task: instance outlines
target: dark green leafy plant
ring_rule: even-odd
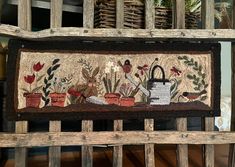
[[[205,80],[206,76],[206,72],[205,74],[202,70],[202,65],[201,65],[196,61],[192,58],[191,59],[186,56],[179,56],[178,59],[182,61],[183,61],[183,63],[192,68],[195,72],[194,74],[188,74],[187,77],[190,81],[191,80],[194,86],[194,90],[197,91],[203,91],[207,92],[206,89],[208,86],[208,85]],[[201,99],[202,101],[207,99],[207,96],[205,95],[201,97]]]
[[[51,81],[52,81],[54,77],[54,73],[60,66],[59,61],[61,60],[59,59],[54,59],[51,66],[48,68],[47,73],[47,77],[44,78],[44,82],[45,86],[43,88],[43,94],[42,99],[44,102],[44,106],[47,106],[48,105],[50,101],[49,96],[50,92],[50,88],[52,85]]]

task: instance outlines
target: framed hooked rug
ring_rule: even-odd
[[[30,41],[15,39],[9,41],[9,55],[7,71],[8,81],[7,114],[10,120],[31,120],[35,119],[54,120],[85,119],[124,119],[147,118],[201,116],[216,116],[220,114],[220,86],[221,82],[220,63],[220,44],[180,43],[142,43],[138,42],[126,43],[104,42],[60,41]]]

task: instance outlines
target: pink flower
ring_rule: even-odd
[[[39,62],[33,65],[33,70],[37,72],[39,71],[43,68],[44,64],[42,64]]]
[[[31,84],[33,83],[35,79],[35,75],[33,74],[34,75],[30,75],[24,76],[24,78],[25,82]]]
[[[141,75],[144,75],[144,71],[145,73],[148,69],[148,65],[146,64],[142,66],[138,66],[137,69],[140,70]]]

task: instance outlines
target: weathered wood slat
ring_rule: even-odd
[[[19,27],[24,30],[29,31],[31,31],[32,25],[32,21],[31,4],[31,0],[20,0],[18,4],[18,27]],[[27,149],[25,148],[15,148],[15,167],[26,167],[27,165]],[[17,121],[19,122],[15,122],[15,132],[18,133],[27,133],[28,131],[28,122],[26,121]]]
[[[177,156],[178,160],[177,162],[179,167],[188,167],[188,145],[184,145],[186,144],[182,145],[177,145]],[[177,130],[180,131],[187,131],[187,118],[179,118],[176,120]]]
[[[15,148],[15,167],[26,167],[27,165],[27,149],[25,148]],[[15,130],[16,134],[19,133],[27,133],[28,131],[28,122],[26,121],[19,121],[15,123]]]
[[[208,144],[210,145],[206,145],[205,148],[205,167],[214,167],[214,160],[215,162],[214,155],[214,145]],[[214,129],[214,118],[212,117],[206,117],[205,120],[205,130],[208,131],[213,131]]]
[[[57,28],[62,26],[62,12],[63,0],[51,0],[51,4],[50,23],[50,27],[53,28]],[[50,147],[49,150],[49,167],[60,167],[61,165],[61,147],[57,147],[59,146],[55,147]],[[49,131],[52,132],[61,132],[61,121],[50,121],[49,124]]]
[[[174,17],[175,15],[174,21],[175,23],[174,24],[175,28],[180,29],[184,29],[185,27],[185,0],[178,0],[173,2],[175,2],[175,5],[172,5],[176,8],[174,10],[175,12]]]
[[[214,29],[214,1],[202,1],[202,8],[201,12],[202,16],[202,28],[209,29]],[[205,148],[205,167],[214,167],[214,146],[212,145],[206,145]],[[214,118],[205,118],[205,130],[208,131],[213,131],[214,129]]]
[[[145,28],[148,29],[154,29],[155,27],[155,9],[154,0],[145,0]],[[154,144],[150,143],[146,144],[145,145],[145,166],[148,167],[153,167],[155,166],[154,149]],[[154,131],[154,119],[145,119],[144,122],[145,131],[148,132]]]
[[[82,146],[82,167],[92,167],[93,165],[93,147],[91,146],[87,146],[91,144],[84,144],[84,146]],[[89,120],[83,120],[82,123],[82,132],[92,132],[93,130],[93,121]],[[86,138],[84,135],[84,139],[86,140]],[[94,138],[96,138],[95,136]]]
[[[117,0],[116,3],[116,14],[117,12],[116,17],[116,28],[120,29],[123,28],[124,28],[124,0]]]
[[[185,0],[176,0],[178,1],[174,1],[173,0],[174,4],[173,6],[175,7],[174,10],[175,11],[174,16],[174,24],[175,28],[180,29],[184,29],[185,27]],[[188,146],[186,145],[177,145],[177,156],[178,160],[177,162],[179,167],[188,167]],[[176,121],[176,126],[178,131],[187,131],[187,118],[177,118]]]
[[[202,28],[207,29],[213,29],[214,27],[214,1],[212,0],[205,0],[200,3],[202,3],[201,7],[202,23]]]
[[[63,0],[51,0],[51,7],[50,22],[50,27],[52,28],[61,27],[62,25],[62,14]]]
[[[83,1],[83,27],[86,28],[91,28],[91,30],[94,26],[94,4],[95,4],[94,0],[87,0]],[[82,153],[82,167],[92,167],[93,165],[93,147],[91,146],[85,145],[81,147]],[[82,132],[92,132],[93,130],[93,121],[89,120],[83,120],[82,123]]]
[[[151,144],[145,144],[145,166],[148,167],[154,167],[155,165],[155,159],[154,148],[154,144],[150,143]],[[145,124],[145,131],[148,132],[154,131],[154,119],[146,119],[144,120]]]
[[[86,28],[93,28],[94,26],[94,3],[95,5],[94,0],[85,0],[83,3],[83,27]]]
[[[50,147],[49,150],[49,167],[60,167],[61,165],[61,147],[57,146],[58,147]],[[50,121],[49,124],[49,131],[52,132],[61,132],[61,121]]]
[[[19,1],[18,10],[18,26],[23,29],[26,30],[30,31],[31,29],[32,22],[31,5],[31,0],[21,0]]]
[[[154,0],[145,0],[145,28],[148,29],[154,29],[155,27],[155,9]]]
[[[151,29],[153,30],[142,29],[94,29],[67,27],[50,29],[34,32],[25,31],[15,26],[0,24],[0,35],[5,36],[12,37],[16,37],[28,39],[37,40],[48,39],[46,40],[55,39],[64,39],[70,37],[82,39],[107,40],[119,40],[117,39],[126,40],[138,39],[151,40],[165,40],[169,39],[176,40],[191,40],[196,41],[194,40],[225,41],[235,41],[235,30],[231,29],[212,29],[204,30],[196,29],[192,30],[186,29]]]
[[[116,3],[116,28],[120,29],[124,28],[124,0],[117,0]],[[113,149],[113,167],[122,167],[123,165],[123,146],[121,145],[117,146],[114,146]],[[123,129],[123,120],[114,120],[113,125],[114,123],[114,131],[122,131]]]
[[[23,147],[46,146],[57,146],[90,145],[139,145],[152,143],[153,144],[230,144],[235,143],[235,133],[229,132],[197,132],[193,131],[189,132],[165,131],[148,132],[142,131],[125,131],[121,132],[48,132],[36,133],[18,134],[14,134],[0,133],[0,147]]]
[[[113,167],[122,167],[123,165],[123,146],[121,145],[119,146],[114,146],[113,151]],[[114,120],[114,131],[122,131],[123,129],[123,120]]]

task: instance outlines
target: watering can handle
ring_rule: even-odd
[[[164,85],[165,83],[165,74],[164,70],[161,66],[157,65],[155,65],[152,70],[151,77],[151,79],[154,79],[154,73],[157,68],[161,68],[160,69],[162,73],[162,78]]]

